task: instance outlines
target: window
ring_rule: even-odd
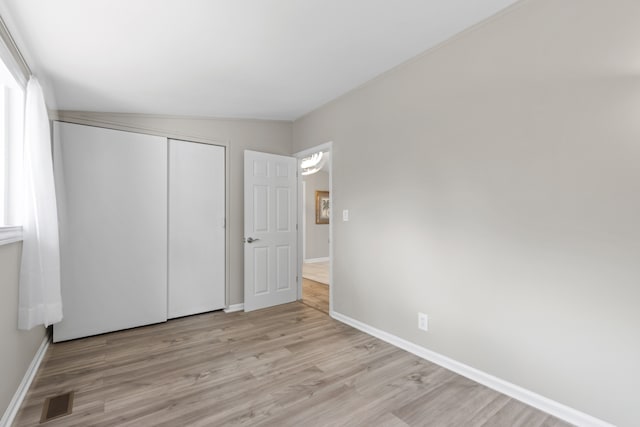
[[[25,95],[23,86],[16,80],[4,63],[0,60],[0,244],[21,239],[21,220],[23,173],[23,139],[24,107]]]

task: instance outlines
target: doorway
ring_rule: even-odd
[[[331,294],[332,238],[332,223],[333,217],[331,208],[332,192],[331,168],[332,162],[331,143],[326,143],[295,154],[298,161],[298,187],[299,191],[298,204],[298,224],[302,224],[298,234],[298,272],[299,282],[298,299],[309,306],[329,314],[332,308]]]

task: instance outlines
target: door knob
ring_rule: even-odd
[[[247,243],[251,243],[259,240],[261,239],[255,238],[255,239],[251,237],[250,237],[246,239]]]

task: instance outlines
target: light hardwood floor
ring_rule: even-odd
[[[327,314],[329,313],[329,286],[325,284],[319,283],[309,279],[303,278],[302,295],[302,302]]]
[[[303,277],[316,282],[325,284],[329,284],[329,260],[324,262],[310,263],[303,263],[302,268],[302,273]]]
[[[37,426],[45,397],[75,390],[73,414],[44,424],[48,426],[207,426],[234,425],[287,426],[528,426],[567,426],[552,417],[336,321],[317,310],[298,302],[248,313],[211,313],[173,320],[166,323],[51,345],[14,426]]]

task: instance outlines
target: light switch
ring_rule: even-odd
[[[342,216],[344,222],[349,221],[349,210],[345,209],[344,211],[343,209]]]

